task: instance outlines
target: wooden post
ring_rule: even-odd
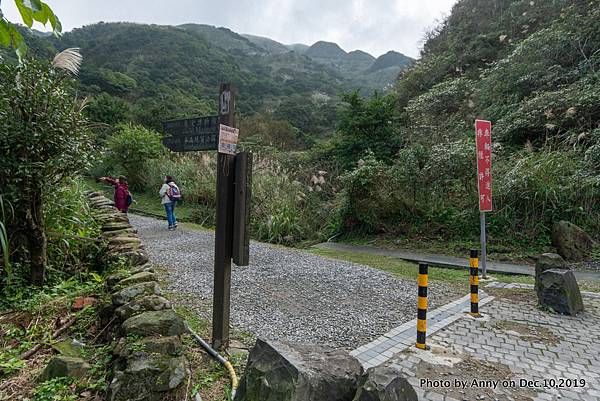
[[[251,206],[252,165],[252,153],[246,152],[241,152],[236,155],[235,167],[236,171],[235,178],[234,221],[233,246],[233,262],[239,266],[249,266],[249,236],[248,232],[249,218]]]
[[[228,347],[229,339],[230,303],[231,265],[233,238],[233,220],[235,161],[235,155],[217,153],[217,198],[215,244],[214,267],[213,316],[212,346],[216,349],[224,349]],[[219,100],[219,123],[233,128],[235,124],[235,109],[234,88],[229,84],[221,84]]]

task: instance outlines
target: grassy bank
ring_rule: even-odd
[[[311,248],[308,252],[329,258],[342,260],[364,265],[391,273],[401,278],[409,280],[416,280],[417,276],[417,264],[409,262],[393,257],[341,251],[326,249]],[[435,267],[429,266],[429,281],[442,282],[458,286],[464,285],[465,293],[468,292],[468,271],[464,270]],[[497,281],[508,283],[513,283],[534,284],[534,278],[530,276],[514,275],[508,275],[495,273],[490,276]],[[600,280],[577,280],[582,291],[600,292]]]

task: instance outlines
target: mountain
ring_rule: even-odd
[[[325,61],[330,60],[339,60],[344,59],[347,53],[336,44],[331,42],[318,41],[307,49],[304,54],[313,59],[321,60]]]
[[[304,54],[306,51],[310,46],[305,44],[297,43],[294,44],[286,45],[287,48],[296,52],[301,53],[299,54]]]
[[[331,42],[319,41],[314,44],[307,49],[304,54],[317,62],[339,71],[353,82],[355,87],[363,89],[363,92],[369,93],[374,90],[382,90],[390,89],[401,71],[408,68],[415,60],[398,52],[391,51],[381,56],[377,59],[368,53],[358,50],[347,52],[336,44]]]
[[[80,74],[81,93],[95,99],[87,109],[95,121],[111,123],[131,120],[159,129],[164,120],[214,112],[216,95],[220,82],[231,81],[238,89],[238,109],[243,116],[259,113],[274,113],[278,118],[290,121],[306,136],[324,136],[335,126],[333,117],[340,93],[360,88],[365,95],[376,89],[383,89],[396,79],[398,70],[386,73],[380,71],[366,72],[378,61],[368,53],[358,50],[347,53],[335,43],[318,42],[310,46],[298,44],[288,46],[268,38],[252,35],[241,35],[227,28],[201,24],[187,24],[176,26],[166,26],[129,23],[97,23],[67,32],[59,39],[23,29],[33,54],[50,59],[57,51],[72,47],[80,47],[84,60]],[[13,53],[4,51],[6,58],[15,58]]]
[[[373,72],[391,67],[405,68],[413,63],[414,59],[404,55],[404,54],[393,51],[389,51],[372,62],[370,66],[367,70],[369,72]]]
[[[307,56],[312,60],[342,74],[349,81],[350,89],[362,89],[364,93],[369,93],[375,90],[385,90],[391,88],[401,71],[409,67],[416,60],[397,52],[391,51],[377,58],[364,51],[358,50],[347,52],[336,43],[324,41],[319,41],[310,46],[302,44],[285,45],[271,39],[250,35],[241,35],[263,50],[269,53],[284,53],[286,49]]]
[[[252,35],[244,34],[242,36],[268,53],[275,54],[287,53],[291,50],[286,46],[274,40],[264,37]]]

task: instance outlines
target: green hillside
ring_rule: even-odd
[[[597,233],[600,225],[600,1],[567,1],[461,0],[453,7],[451,15],[426,39],[420,60],[400,77],[396,87],[397,126],[403,145],[399,155],[412,161],[413,166],[403,166],[412,174],[406,178],[415,185],[415,192],[406,194],[404,199],[412,213],[433,223],[432,227],[452,236],[465,229],[465,221],[476,221],[476,182],[474,178],[473,123],[476,118],[489,119],[493,124],[494,156],[494,211],[491,215],[492,236],[503,237],[510,235],[532,242],[546,243],[553,223],[561,219],[570,220]]]
[[[336,108],[340,93],[357,88],[367,95],[374,90],[387,88],[396,79],[399,68],[387,74],[360,75],[377,60],[365,52],[357,51],[347,53],[338,47],[341,63],[326,63],[316,55],[309,57],[310,52],[319,46],[315,45],[302,52],[294,51],[282,44],[271,39],[248,35],[240,35],[226,28],[197,24],[184,24],[176,27],[127,23],[98,23],[68,32],[60,39],[23,30],[33,53],[40,58],[50,58],[58,51],[71,47],[80,47],[84,60],[80,77],[81,91],[92,99],[87,111],[92,121],[111,124],[123,121],[134,121],[159,130],[163,120],[212,113],[215,108],[215,95],[221,82],[230,81],[239,89],[238,109],[242,115],[249,116],[259,113],[273,114],[285,120],[298,122],[300,143],[311,143],[311,139],[330,135],[335,127],[330,110]],[[7,58],[15,58],[11,52],[5,52]],[[298,113],[304,114],[299,120]]]

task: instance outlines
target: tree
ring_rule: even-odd
[[[106,145],[107,149],[106,164],[114,167],[120,169],[121,173],[127,175],[129,184],[133,187],[139,188],[143,184],[140,177],[144,170],[144,165],[147,160],[159,157],[166,149],[161,142],[161,135],[156,132],[143,127],[130,124],[119,126],[120,132],[112,136],[108,141]]]
[[[65,71],[76,72],[81,59],[71,48],[56,56],[52,65],[25,58],[17,67],[7,64],[0,65],[0,152],[3,156],[0,160],[0,196],[14,206],[14,217],[9,223],[8,230],[12,238],[25,238],[24,244],[28,251],[32,282],[39,285],[43,283],[47,260],[47,244],[43,208],[46,195],[57,188],[68,178],[76,175],[88,166],[92,154],[91,137],[86,127],[87,122],[82,113],[83,104],[74,97],[73,82]]]
[[[105,92],[103,92],[92,98],[86,110],[86,114],[90,121],[96,123],[103,123],[113,125],[124,122],[128,119],[130,110],[129,109],[129,104],[121,98],[112,96]]]
[[[355,162],[369,150],[373,152],[374,157],[378,160],[390,160],[401,147],[401,137],[394,122],[395,118],[395,99],[392,95],[383,96],[376,92],[371,98],[367,99],[361,97],[357,90],[348,94],[344,94],[342,98],[345,103],[339,113],[339,122],[338,131],[333,151],[337,159],[348,169],[352,168]]]
[[[29,28],[33,27],[34,20],[44,25],[50,23],[53,30],[54,35],[59,36],[62,30],[62,25],[50,7],[44,2],[40,0],[14,0],[16,6],[22,18],[24,24]],[[18,57],[21,61],[27,51],[27,47],[23,38],[14,24],[7,20],[0,9],[0,45],[7,47],[12,46],[15,50]]]

